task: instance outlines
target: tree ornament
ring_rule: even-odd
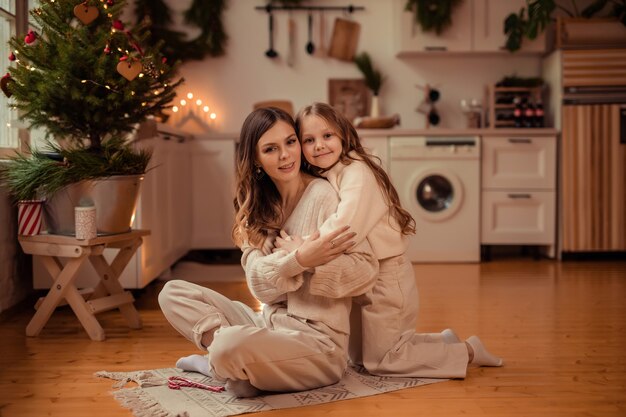
[[[117,71],[125,78],[129,81],[134,80],[141,72],[143,68],[142,64],[138,61],[130,59],[126,56],[120,58],[120,61],[117,66]]]
[[[30,45],[36,41],[37,37],[36,33],[34,31],[30,30],[25,37],[24,40],[25,43]]]
[[[14,53],[12,52],[11,52],[8,58],[10,62],[11,61],[16,61],[16,57]]]
[[[94,21],[99,15],[99,11],[97,7],[88,5],[87,2],[83,2],[83,3],[76,5],[73,10],[74,14],[83,24],[88,25]]]
[[[124,30],[124,24],[119,20],[114,20],[112,24],[113,28],[117,30],[122,31]]]
[[[143,65],[143,72],[149,76],[156,79],[159,75],[159,72],[156,66],[153,62],[149,61]]]
[[[109,44],[107,44],[104,49],[103,52],[107,55],[108,55],[112,52],[111,51]]]
[[[9,88],[9,84],[13,82],[13,80],[10,74],[6,73],[0,80],[0,88],[6,96],[8,98],[12,97],[12,93]]]
[[[107,5],[110,6],[114,5],[114,1],[112,0],[107,0]]]

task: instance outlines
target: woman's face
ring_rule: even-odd
[[[309,115],[302,118],[301,129],[301,134],[302,148],[305,158],[312,165],[324,169],[332,167],[340,158],[342,154],[342,141],[336,129],[331,126],[322,118],[316,115]]]
[[[257,154],[257,162],[263,170],[275,183],[286,182],[295,178],[300,174],[301,152],[301,147],[296,135],[295,130],[287,123],[279,120],[268,130],[263,134],[257,143],[256,156]]]

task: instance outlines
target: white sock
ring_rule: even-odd
[[[186,371],[198,372],[207,376],[213,376],[209,370],[208,359],[205,355],[193,354],[193,355],[182,357],[176,362],[176,367]]]
[[[473,348],[474,354],[471,364],[475,364],[481,366],[503,366],[503,360],[487,351],[487,350],[481,341],[476,335],[470,337],[465,341]]]
[[[249,380],[232,380],[230,379],[226,381],[225,387],[227,391],[240,398],[245,398],[254,397],[259,396],[261,391],[259,390],[250,383]]]
[[[443,330],[441,333],[443,342],[448,344],[457,343],[461,343],[461,340],[456,334],[453,330],[448,328],[448,329]]]

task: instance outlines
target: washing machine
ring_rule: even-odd
[[[416,223],[416,234],[411,236],[407,254],[412,262],[480,262],[480,240],[479,236],[480,206],[480,137],[446,137],[434,136],[432,137],[390,137],[390,174],[403,206],[413,217]]]

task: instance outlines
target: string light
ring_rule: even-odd
[[[203,126],[207,130],[215,125],[217,114],[214,112],[210,113],[211,109],[200,97],[194,97],[194,93],[188,91],[184,97],[179,100],[179,105],[174,106],[171,108],[172,116],[169,121],[175,126],[181,128],[188,122],[194,122]]]

